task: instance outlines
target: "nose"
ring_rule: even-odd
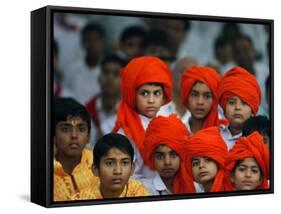
[[[78,136],[76,128],[73,128],[71,134],[72,139],[73,138],[77,138]]]
[[[154,103],[155,99],[153,94],[150,94],[148,98],[148,102],[150,103]]]
[[[249,168],[247,171],[246,169],[245,176],[247,177],[251,177],[251,170]]]
[[[115,167],[114,168],[114,174],[122,174],[122,168],[120,163],[117,163]]]
[[[204,168],[205,166],[205,162],[201,160],[199,162],[199,168]]]
[[[241,106],[241,102],[237,101],[235,104],[235,108],[236,110],[240,110]]]
[[[203,104],[204,100],[203,96],[200,95],[197,100],[197,103],[201,105]]]
[[[166,155],[164,161],[165,166],[166,165],[170,165],[171,164],[171,160],[169,156],[170,155]]]

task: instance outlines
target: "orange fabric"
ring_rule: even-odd
[[[261,90],[255,76],[251,74],[246,70],[241,67],[234,67],[225,74],[221,80],[218,89],[219,102],[223,109],[225,110],[225,109],[227,102],[231,97],[236,96],[240,97],[241,99],[249,105],[255,116],[258,111],[261,101]]]
[[[117,118],[113,132],[117,132],[121,128],[123,129],[127,137],[133,140],[143,157],[143,142],[145,131],[142,126],[141,121],[136,110],[136,90],[141,86],[148,83],[156,83],[163,84],[164,91],[165,97],[165,103],[167,103],[171,100],[172,96],[172,76],[170,71],[166,64],[162,61],[155,57],[146,56],[142,57],[135,58],[129,62],[127,66],[122,70],[121,75],[121,92],[122,98],[117,114]]]
[[[203,127],[204,128],[206,128],[212,126],[218,126],[220,122],[218,116],[218,102],[217,89],[219,82],[221,78],[219,74],[213,69],[209,67],[203,66],[193,66],[185,71],[182,75],[181,82],[181,99],[183,104],[187,107],[188,107],[188,97],[191,90],[194,85],[197,81],[200,81],[207,85],[211,91],[213,98],[212,108],[211,109],[204,122]]]
[[[225,166],[225,162],[227,155],[227,148],[225,144],[217,127],[208,127],[210,128],[203,129],[199,131],[190,137],[187,142],[185,146],[187,156],[187,160],[186,164],[188,172],[192,175],[192,158],[200,156],[204,157],[208,157],[216,161],[219,167],[219,169],[217,173],[211,188],[210,192],[215,192],[224,191],[224,180],[225,174],[224,170]]]
[[[264,177],[263,176],[263,181],[261,185],[258,189],[265,189],[269,188],[268,182],[269,176],[269,151],[267,147],[265,146],[263,137],[256,131],[246,137],[241,137],[230,151],[227,158],[226,165],[226,187],[228,191],[232,191],[236,189],[235,188],[233,184],[231,183],[230,178],[231,173],[234,168],[237,161],[240,160],[244,160],[245,158],[254,157],[257,162],[261,170]]]
[[[173,182],[174,192],[177,194],[190,193],[194,193],[195,191],[192,178],[187,174],[185,166],[185,161],[186,157],[184,149],[184,143],[188,136],[188,131],[187,129],[180,119],[178,119],[176,115],[172,115],[168,117],[159,116],[152,119],[146,131],[144,142],[144,146],[145,156],[144,160],[147,165],[154,171],[154,167],[153,156],[155,152],[159,145],[165,144],[178,154],[181,161],[179,170],[175,176]]]

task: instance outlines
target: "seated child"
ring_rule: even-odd
[[[188,69],[182,74],[181,83],[181,98],[182,102],[189,111],[190,113],[188,118],[184,121],[190,133],[195,133],[200,130],[212,126],[218,126],[220,122],[219,120],[218,107],[218,102],[217,89],[219,82],[221,78],[219,74],[213,69],[209,67],[197,66],[193,66]]]
[[[52,126],[54,135],[53,137],[55,149],[54,160],[54,187],[53,201],[63,201],[70,200],[72,195],[89,185],[94,180],[96,180],[91,170],[92,160],[93,160],[92,151],[84,148],[89,141],[89,134],[91,129],[90,118],[87,111],[84,106],[83,106],[71,98],[57,98],[54,103],[53,124]]]
[[[145,131],[150,121],[158,112],[161,106],[171,101],[172,93],[172,78],[170,70],[165,63],[156,57],[145,56],[141,57],[135,58],[128,63],[126,67],[122,70],[121,77],[121,91],[122,99],[118,109],[116,122],[113,131],[127,136],[132,144],[135,154],[134,160],[136,165],[133,177],[136,178],[152,178],[155,174],[145,166],[143,162],[144,152],[143,139],[144,141]]]
[[[92,168],[95,175],[99,177],[99,183],[95,182],[75,195],[72,200],[85,200],[94,199],[117,198],[130,197],[143,196],[147,196],[151,194],[139,181],[128,178],[134,173],[134,163],[133,161],[134,151],[132,146],[128,139],[124,136],[116,133],[112,133],[106,135],[99,139],[97,143],[94,148],[94,162]]]
[[[269,148],[270,136],[270,125],[269,120],[264,116],[259,116],[261,115],[254,117],[250,117],[245,123],[242,130],[243,136],[247,136],[251,134],[252,132],[257,131],[263,136],[265,145]]]
[[[269,189],[268,181],[269,177],[269,150],[265,145],[263,141],[263,137],[256,131],[246,137],[241,137],[230,151],[227,158],[226,163],[226,180],[225,184],[227,191],[242,190]]]
[[[225,161],[227,154],[227,149],[218,129],[218,127],[210,127],[199,131],[195,134],[190,137],[185,145],[186,145],[186,154],[187,156],[186,165],[188,173],[191,175],[196,183],[196,192],[217,192],[224,191],[224,167]]]
[[[220,131],[225,142],[227,145],[229,151],[238,139],[242,136],[242,129],[244,124],[246,120],[252,116],[255,116],[258,111],[261,101],[261,90],[255,76],[251,74],[246,70],[240,67],[234,67],[225,74],[221,80],[218,87],[219,104],[220,104],[224,111],[224,114],[230,125],[220,125]]]
[[[146,131],[144,142],[144,151],[146,152],[145,163],[153,170],[157,171],[157,175],[151,179],[146,179],[142,180],[145,186],[155,195],[182,194],[195,192],[195,190],[192,179],[187,173],[184,165],[185,163],[184,141],[188,136],[188,132],[185,126],[175,114],[168,117],[159,116],[152,119]]]

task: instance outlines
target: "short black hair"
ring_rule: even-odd
[[[115,133],[111,133],[105,135],[98,140],[93,150],[94,162],[95,166],[99,169],[100,165],[100,161],[103,156],[107,155],[110,149],[115,148],[129,155],[131,159],[131,161],[133,161],[134,155],[134,151],[132,146],[130,142],[126,136],[119,134]]]
[[[267,117],[259,115],[260,116],[252,117],[251,117],[247,120],[245,122],[242,129],[242,134],[243,136],[247,136],[251,134],[252,132],[257,131],[262,134],[265,134],[269,136],[270,138],[270,125],[269,120]]]
[[[169,50],[172,48],[171,45],[169,34],[165,31],[160,29],[151,29],[148,33],[147,46],[151,46],[155,45],[156,46],[160,46],[165,48]]]
[[[145,46],[147,36],[147,32],[145,28],[141,26],[137,26],[133,25],[135,26],[130,26],[126,28],[125,28],[121,34],[120,38],[120,42],[124,43],[126,40],[132,37],[133,37],[137,36],[142,38]]]
[[[231,46],[231,42],[230,39],[223,35],[221,35],[217,37],[215,41],[214,47],[216,48],[214,49],[217,49],[221,47],[224,47],[230,44]]]
[[[106,63],[110,62],[114,62],[118,64],[122,67],[125,67],[128,62],[128,61],[120,57],[116,54],[111,54],[106,56],[102,59],[101,63],[101,67],[103,67]]]
[[[53,126],[52,127],[53,133],[55,136],[55,129],[57,124],[62,121],[67,121],[68,117],[80,117],[83,119],[82,120],[86,121],[88,128],[88,133],[90,133],[91,127],[91,120],[89,115],[88,112],[84,106],[72,98],[56,98],[54,102],[53,115],[53,123],[52,121]]]
[[[85,40],[86,35],[91,32],[96,32],[101,35],[99,36],[103,39],[105,36],[105,31],[102,25],[101,25],[97,23],[92,22],[88,23],[82,30],[81,33],[81,39],[82,45]]]

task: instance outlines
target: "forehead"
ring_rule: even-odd
[[[230,100],[238,101],[242,102],[243,101],[240,97],[236,96],[233,96],[228,99]]]
[[[138,90],[145,90],[149,91],[162,90],[162,86],[159,84],[160,85],[156,84],[150,83],[152,84],[144,84],[139,87]]]
[[[258,167],[258,165],[255,159],[256,158],[245,158],[241,163],[240,162],[238,166],[245,165],[243,166],[254,167]]]
[[[118,160],[125,159],[129,158],[130,160],[130,155],[122,151],[117,148],[113,148],[109,149],[109,150],[106,155],[105,155],[101,158],[102,160],[109,159],[114,159]]]
[[[65,124],[74,126],[84,124],[86,124],[86,121],[84,120],[79,116],[70,116],[72,115],[68,116],[66,121],[61,121],[57,124],[60,125],[65,125]]]
[[[159,145],[155,151],[155,152],[168,153],[172,151],[173,151],[169,146],[162,144],[160,145]]]
[[[208,86],[204,83],[200,81],[198,81],[193,85],[192,90],[194,91],[198,91],[203,93],[206,92],[210,92],[211,94],[211,91]]]

